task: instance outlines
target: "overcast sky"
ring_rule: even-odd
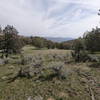
[[[100,7],[100,0],[0,0],[0,22],[1,26],[4,26],[8,24],[15,26],[17,30],[18,30],[20,34],[29,36],[32,35],[42,36],[61,37],[71,37],[75,38],[81,36],[85,31],[89,30],[94,27],[98,25],[99,25],[100,19],[100,18],[97,14]]]

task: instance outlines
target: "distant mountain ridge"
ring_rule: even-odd
[[[65,37],[67,38],[59,37],[43,37],[46,38],[48,40],[50,40],[54,42],[63,42],[71,40],[74,40],[74,38],[67,37],[69,38]]]

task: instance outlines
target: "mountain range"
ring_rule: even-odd
[[[43,37],[46,38],[48,40],[50,40],[54,42],[63,42],[71,40],[74,40],[74,38],[66,37],[67,38],[61,37]]]

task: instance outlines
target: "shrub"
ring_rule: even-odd
[[[50,69],[46,69],[42,71],[40,77],[39,75],[39,79],[43,81],[48,80],[49,81],[53,79],[56,75],[57,74],[53,73],[54,72]]]
[[[14,72],[14,77],[10,79],[12,80],[10,81],[14,81],[16,78],[21,77],[31,78],[35,75],[37,75],[41,74],[42,71],[44,66],[43,67],[43,62],[41,57],[35,56],[29,56],[31,55],[25,56],[21,55],[21,64],[22,64],[19,69],[15,74]]]
[[[20,77],[25,77],[30,78],[31,77],[30,73],[30,69],[29,68],[31,67],[25,67],[24,69],[22,66],[18,72],[17,76]]]
[[[93,55],[88,55],[89,57],[89,61],[94,62],[100,62],[100,57]]]
[[[76,40],[73,46],[74,46],[74,51],[71,53],[73,58],[74,58],[75,62],[84,62],[88,60],[88,54],[85,49],[84,40],[80,38]]]
[[[87,52],[83,50],[78,53],[74,52],[71,52],[72,57],[75,61],[76,62],[85,62],[89,60],[89,57]]]
[[[41,67],[43,63],[43,59],[44,60],[41,56],[32,56],[28,55],[30,56],[25,56],[21,55],[21,64],[24,65],[30,65],[30,64],[35,67]]]
[[[55,54],[49,54],[46,56],[49,61],[65,61],[69,59],[69,55],[67,54],[68,55],[64,54],[59,54],[53,53]]]
[[[54,72],[56,76],[60,79],[66,79],[66,75],[67,77],[66,73],[67,74],[65,70],[63,69],[65,68],[64,63],[60,62],[52,62],[51,64],[50,62],[50,67]]]
[[[49,63],[47,67],[46,66],[44,70],[42,70],[42,72],[39,78],[43,80],[51,80],[56,77],[56,78],[61,79],[66,79],[68,74],[66,70],[65,69],[64,63],[60,62],[53,62]]]
[[[89,67],[96,68],[100,68],[100,62],[93,62],[93,63],[89,65]]]
[[[7,58],[9,54],[16,53],[20,53],[22,46],[22,44],[19,38],[18,33],[18,32],[13,26],[7,25],[3,31],[4,35],[4,45],[2,49],[3,49],[3,55],[4,53]]]

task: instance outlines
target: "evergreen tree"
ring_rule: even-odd
[[[95,28],[97,29],[92,29],[92,31],[90,32],[85,33],[84,38],[87,51],[88,50],[92,52],[92,53],[96,51],[100,51],[100,28]]]
[[[7,25],[3,31],[4,35],[4,48],[3,46],[4,52],[2,53],[4,53],[7,58],[8,56],[8,54],[17,53],[19,53],[21,48],[21,44],[18,34],[18,32],[13,26]]]

